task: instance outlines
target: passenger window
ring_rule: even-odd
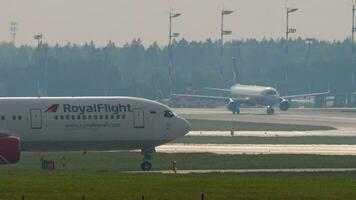
[[[80,120],[81,118],[80,114],[79,116],[78,114],[77,119]]]
[[[116,119],[120,119],[120,115],[116,115]]]
[[[92,116],[90,115],[88,115],[88,119],[91,120]]]
[[[102,119],[103,119],[103,115],[100,115],[99,118]]]
[[[12,120],[16,120],[16,116],[12,116]]]
[[[75,120],[76,119],[75,115],[72,115],[72,120]]]
[[[18,116],[18,120],[22,120],[22,116]]]
[[[122,119],[125,119],[126,116],[124,115],[122,115]]]
[[[83,115],[83,120],[86,120],[86,115]]]
[[[113,120],[114,119],[114,115],[112,115],[109,117]]]
[[[95,120],[99,118],[97,117],[99,116],[95,115],[93,116]]]
[[[1,120],[5,120],[5,116],[1,116]]]
[[[105,115],[105,119],[109,119],[109,116],[107,115]]]
[[[174,117],[174,113],[172,111],[168,110],[167,110],[165,111],[164,112],[164,117],[169,118],[170,118]]]
[[[60,117],[61,120],[64,120],[64,116],[62,114]]]
[[[69,120],[70,119],[69,115],[66,115],[66,120]]]
[[[56,114],[55,119],[56,120],[58,120],[58,116]]]

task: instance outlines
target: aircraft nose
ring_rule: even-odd
[[[181,128],[179,135],[182,136],[186,135],[186,134],[190,131],[191,127],[190,123],[185,119],[184,118],[180,118],[181,124],[180,126]]]

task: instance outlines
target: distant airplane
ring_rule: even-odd
[[[58,150],[121,150],[141,149],[144,156],[144,160],[141,164],[141,170],[150,170],[152,166],[150,162],[151,154],[155,152],[155,147],[173,140],[179,137],[183,136],[189,132],[190,126],[188,122],[171,111],[171,109],[165,105],[147,99],[128,97],[23,97],[17,98],[0,98],[0,164],[10,164],[19,162],[21,150],[37,151]]]
[[[181,97],[198,98],[209,99],[224,100],[228,101],[227,108],[230,111],[234,114],[240,114],[240,105],[243,104],[249,106],[257,106],[259,105],[266,106],[266,111],[267,115],[274,115],[274,106],[278,104],[281,111],[287,111],[290,107],[290,101],[294,98],[309,97],[329,94],[329,91],[325,92],[318,93],[302,94],[287,96],[280,96],[276,89],[272,87],[261,86],[249,85],[243,85],[238,83],[236,59],[233,59],[234,68],[233,73],[234,71],[235,84],[228,89],[214,88],[205,88],[205,89],[217,91],[230,93],[230,97],[214,96],[195,95],[185,94],[172,94],[172,97]]]

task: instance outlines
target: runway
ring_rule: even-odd
[[[223,154],[238,155],[247,154],[251,155],[266,154],[304,154],[327,155],[356,155],[356,145],[293,145],[285,144],[287,145],[257,144],[166,144],[168,145],[163,145],[156,148],[156,152],[167,153],[206,153]]]
[[[281,137],[315,136],[326,137],[332,136],[334,137],[341,136],[356,137],[356,111],[347,108],[337,109],[309,109],[305,108],[299,109],[291,109],[285,112],[277,109],[275,114],[271,116],[265,115],[265,108],[241,108],[241,115],[233,115],[224,108],[201,108],[197,109],[187,108],[180,108],[173,110],[178,114],[189,119],[217,120],[230,121],[242,121],[247,122],[287,124],[331,126],[337,129],[328,131],[267,131],[235,131],[233,136]],[[230,154],[304,154],[327,155],[356,155],[356,145],[347,145],[343,144],[333,145],[317,144],[311,145],[277,144],[279,145],[269,144],[167,144],[157,148],[157,152],[176,153],[199,153]],[[229,131],[193,131],[188,134],[190,136],[231,136]]]
[[[356,112],[353,112],[348,109],[305,109],[307,108],[299,109],[290,109],[287,111],[280,111],[276,108],[276,112],[273,116],[265,115],[265,108],[241,108],[241,115],[232,115],[231,112],[227,111],[226,108],[178,108],[173,111],[186,118],[191,119],[222,120],[229,121],[259,122],[264,123],[294,124],[305,125],[312,125],[331,126],[341,130],[356,131]]]

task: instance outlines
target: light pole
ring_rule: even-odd
[[[355,17],[356,5],[353,5],[352,12],[352,40],[351,38],[352,46],[352,59],[354,55],[354,33],[356,32],[355,21]]]
[[[105,48],[104,46],[104,51],[105,63],[104,68],[105,66],[104,73],[104,81],[105,87],[104,92],[104,96],[108,96],[108,56],[110,49],[108,48],[110,48],[108,44]]]
[[[39,66],[43,65],[44,71],[44,81],[42,88],[38,88],[39,95],[43,96],[41,95],[47,96],[47,78],[48,80],[47,71],[47,56],[48,46],[44,45],[43,46],[42,38],[43,40],[43,35],[41,34],[36,34],[32,37],[37,41],[38,62]],[[40,86],[39,83],[40,83],[38,80],[38,87]],[[42,53],[42,49],[43,51],[43,56]]]
[[[17,22],[11,22],[10,26],[10,30],[12,38],[12,43],[15,47],[16,36],[18,28],[17,29],[18,25]]]
[[[288,55],[289,49],[288,45],[289,41],[289,34],[292,34],[297,32],[298,31],[294,28],[290,28],[289,25],[289,17],[290,13],[293,13],[297,11],[299,9],[295,8],[288,8],[287,6],[286,15],[286,31],[285,35],[286,34],[285,38],[286,40],[285,53],[287,57],[288,60]],[[288,78],[287,69],[285,69],[284,77],[285,81],[288,81]]]
[[[352,52],[351,58],[352,56],[351,60],[352,70],[351,76],[352,92],[354,92],[355,82],[355,68],[354,70],[355,59],[354,55],[355,51],[354,44],[354,35],[356,31],[355,22],[355,15],[356,7],[355,3],[352,7],[352,36],[351,40],[352,48],[351,54]],[[354,94],[351,94],[351,100],[353,104],[355,100],[353,97],[354,97]]]
[[[286,15],[286,54],[288,54],[288,48],[289,34],[297,33],[295,32],[298,31],[294,28],[290,28],[289,25],[289,14],[297,11],[299,9],[295,8],[287,8]]]
[[[34,34],[33,38],[37,41],[37,56],[35,56],[36,61],[37,60],[39,66],[41,64],[40,51],[40,47],[41,49],[43,35],[41,34]],[[37,80],[37,92],[39,96],[43,96],[43,91],[41,91],[40,86],[40,82],[41,81]]]
[[[224,8],[221,12],[221,24],[220,41],[220,68],[221,84],[222,88],[224,84],[223,74],[224,64],[223,60],[224,50],[224,36],[227,35],[231,35],[232,33],[232,31],[224,29],[224,17],[225,15],[229,15],[233,13],[235,11],[231,10],[224,10]]]
[[[182,14],[180,13],[174,13],[172,10],[169,15],[169,41],[168,45],[169,57],[168,76],[169,82],[169,95],[171,96],[173,92],[172,74],[173,66],[173,62],[172,45],[172,38],[174,38],[179,37],[179,33],[173,32],[172,34],[172,19],[175,18],[179,17]]]
[[[306,45],[307,43],[308,49],[308,60],[310,58],[311,54],[311,45],[313,44],[314,40],[313,38],[306,38],[305,41]]]
[[[37,41],[37,48],[39,49],[42,43],[42,41],[43,35],[41,34],[36,34],[32,37]]]
[[[306,60],[307,70],[310,78],[311,68],[311,45],[314,43],[315,39],[311,38],[307,38],[306,37],[305,42],[307,45],[307,56]],[[312,90],[312,80],[313,79],[309,78],[308,91],[310,94]]]

